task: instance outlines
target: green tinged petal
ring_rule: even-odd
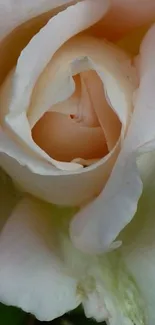
[[[100,290],[102,293],[104,303],[108,312],[108,324],[113,325],[146,325],[145,308],[143,298],[140,289],[137,284],[132,274],[125,264],[120,252],[119,251],[114,251],[104,256],[100,260],[100,273],[96,271],[96,279],[100,286]]]
[[[155,325],[155,194],[154,187],[152,181],[146,189],[139,203],[138,211],[133,220],[125,230],[120,234],[120,239],[124,242],[120,250],[125,264],[130,272],[134,278],[137,285],[140,289],[143,300],[144,301],[147,318],[145,325]]]
[[[73,208],[65,208],[53,206],[40,202],[40,209],[38,210],[40,217],[36,215],[37,221],[36,226],[41,228],[38,234],[34,232],[32,240],[31,254],[34,247],[34,241],[45,237],[43,242],[47,248],[47,252],[50,247],[50,258],[47,264],[51,263],[50,260],[52,256],[64,262],[64,270],[63,272],[77,281],[77,290],[76,294],[80,297],[87,317],[96,319],[97,321],[106,320],[109,325],[155,325],[155,314],[154,310],[155,302],[155,238],[154,234],[155,224],[155,211],[154,188],[149,188],[144,194],[140,201],[137,213],[133,220],[120,235],[118,239],[122,241],[122,246],[116,250],[100,256],[93,256],[81,253],[72,244],[68,235],[68,226],[71,219],[77,210]],[[24,237],[18,237],[19,228],[22,228],[26,237],[30,230],[27,222],[31,223],[33,218],[23,216],[29,205],[26,205],[22,215],[17,221],[16,226],[11,215],[8,225],[12,223],[13,231],[9,233],[9,237],[4,235],[8,227],[4,226],[3,237],[0,236],[1,240],[6,243],[2,246],[8,249],[7,253],[2,250],[1,259],[1,278],[3,267],[6,278],[6,283],[11,280],[6,273],[6,267],[5,263],[7,262],[7,270],[12,269],[12,276],[17,274],[17,259],[22,258],[23,254],[22,247],[26,251],[30,245],[30,237],[27,242],[23,242]],[[0,175],[0,204],[1,218],[0,224],[4,225],[5,221],[8,217],[19,197],[10,179],[1,170]],[[23,277],[22,284],[28,276],[25,272],[27,266],[27,272],[31,271],[31,265],[24,259],[25,266],[23,270],[18,268],[18,279]],[[14,304],[14,298],[10,299],[11,292],[6,292],[7,300]],[[15,233],[15,236],[10,247],[7,243]],[[39,249],[39,255],[35,255],[35,259],[41,259],[41,249]],[[11,250],[10,258],[6,261],[5,256]],[[47,286],[49,289],[50,277],[48,283],[46,275]],[[19,287],[17,279],[13,282]],[[50,229],[54,229],[53,236]],[[38,300],[38,286],[36,290]],[[43,233],[47,230],[48,236]],[[1,282],[4,283],[4,279],[0,278]],[[13,274],[13,267],[15,267],[15,271]],[[19,291],[15,291],[15,296]],[[21,255],[18,253],[21,249]],[[41,266],[38,269],[40,273]],[[46,272],[49,270],[46,266]],[[9,286],[12,285],[12,279]],[[5,291],[7,287],[5,283]],[[32,284],[34,287],[34,280]]]
[[[0,168],[0,229],[1,229],[9,216],[18,199],[19,194],[18,194],[13,185],[12,181],[8,175]]]

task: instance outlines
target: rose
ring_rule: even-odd
[[[88,36],[76,38],[66,44],[51,61],[51,65],[47,65],[54,54],[66,40],[92,25],[104,15],[108,8],[108,1],[95,1],[82,2],[70,7],[50,20],[48,24],[35,36],[24,50],[18,60],[16,70],[10,73],[1,88],[1,124],[2,128],[1,141],[2,145],[1,150],[5,155],[1,160],[1,165],[19,184],[25,190],[52,203],[68,205],[80,205],[90,200],[100,192],[107,180],[120,149],[120,142],[124,135],[131,106],[132,93],[135,88],[134,80],[129,82],[125,81],[128,76],[133,79],[135,74],[132,68],[130,70],[130,60],[122,51],[111,49],[111,46],[103,42],[102,46],[98,39],[84,39]],[[120,104],[124,106],[126,112],[124,116],[115,108],[118,118],[111,108],[105,106],[106,122],[102,121],[103,117],[100,112],[96,113],[100,123],[96,122],[91,109],[85,86],[82,86],[84,106],[88,103],[88,109],[82,113],[82,123],[83,128],[78,129],[74,135],[78,123],[68,123],[68,115],[66,118],[67,122],[57,121],[57,115],[52,117],[49,128],[53,120],[56,129],[52,136],[57,139],[57,143],[53,143],[54,152],[49,153],[51,149],[46,145],[52,141],[51,134],[48,140],[48,133],[39,138],[45,124],[49,118],[49,114],[42,118],[43,113],[50,109],[51,103],[56,103],[63,96],[70,96],[75,86],[71,78],[69,69],[84,69],[75,66],[77,57],[81,59],[81,64],[91,66],[101,74],[110,102],[115,100],[110,93],[111,82],[116,89],[116,96],[121,96],[120,92],[124,92]],[[84,164],[89,164],[91,159],[106,156],[103,160],[99,161],[88,168],[80,168],[83,162],[78,160],[79,163],[65,163],[52,159],[35,144],[37,144],[53,157],[61,161],[66,159],[73,160],[69,157],[62,155],[67,147],[61,145],[61,133],[56,131],[64,128],[63,135],[66,143],[68,139],[65,127],[69,127],[69,138],[73,136],[77,144],[80,135],[80,147],[72,158],[85,158],[80,155],[88,151]],[[60,20],[64,33],[58,44],[52,42],[49,48],[48,33],[52,31],[55,36],[55,30]],[[93,98],[102,97],[103,87],[96,73],[97,84],[100,88],[98,95],[92,93]],[[99,126],[102,122],[104,130],[110,148],[106,148],[104,134]],[[68,145],[71,155],[75,145],[71,140]],[[69,58],[67,54],[71,47],[75,47],[75,52]],[[109,132],[109,123],[115,123],[114,132]],[[80,118],[79,113],[73,110],[71,101],[69,114],[75,113]],[[52,109],[62,112],[62,107],[52,105]],[[79,51],[79,44],[89,44],[83,50]],[[55,68],[57,69],[56,78],[50,80]],[[35,90],[31,106],[29,104],[34,86]],[[73,16],[73,22],[66,25],[66,20]],[[90,58],[90,62],[82,61],[84,55]],[[67,60],[71,60],[72,67],[65,65]],[[75,13],[80,15],[80,19],[74,20]],[[41,47],[44,53],[44,45],[46,49],[46,58],[41,51]],[[86,82],[87,75],[83,75],[82,82]],[[120,119],[123,125],[120,137]],[[8,97],[8,93],[13,91],[12,98]],[[88,78],[92,84],[92,78],[89,72]],[[36,56],[40,51],[40,55],[36,63]],[[43,38],[48,44],[42,45]],[[58,72],[60,64],[64,67]],[[30,135],[31,129],[35,143]],[[47,86],[52,84],[53,91]],[[104,51],[104,58],[99,54]],[[61,91],[66,87],[66,94]],[[10,164],[10,157],[15,158]],[[88,142],[92,144],[87,150]],[[111,67],[111,75],[107,72]],[[94,83],[88,87],[94,88]],[[99,175],[104,174],[103,180]],[[24,68],[26,64],[27,76]],[[46,92],[39,91],[46,88]],[[9,138],[5,137],[9,131]],[[14,119],[15,109],[17,114]],[[112,68],[111,62],[115,62]],[[86,122],[83,115],[86,114]],[[88,124],[92,122],[92,128]],[[94,143],[94,149],[90,148]],[[109,149],[109,155],[105,154]],[[36,81],[41,74],[40,80]],[[116,66],[119,59],[120,64]],[[55,89],[59,90],[57,95]],[[39,125],[35,123],[40,120]],[[95,105],[100,106],[96,101]],[[14,138],[13,143],[9,142]],[[20,108],[22,111],[18,115]],[[106,61],[105,67],[103,61]],[[117,85],[119,79],[119,88]],[[19,129],[21,125],[23,130]],[[96,142],[98,147],[96,151]],[[27,65],[29,61],[29,69]]]
[[[150,135],[145,137],[143,130],[143,123],[136,132],[142,132],[141,142],[135,143],[135,130],[128,136],[129,144],[123,146],[113,173],[109,178],[113,166],[115,162],[127,130],[133,106],[133,93],[137,87],[136,80],[136,72],[129,57],[121,50],[103,41],[97,39],[87,38],[87,34],[95,35],[97,26],[78,38],[72,36],[89,27],[101,19],[108,9],[109,2],[100,0],[96,1],[90,0],[74,4],[49,20],[52,13],[47,14],[36,21],[32,21],[17,30],[2,42],[2,55],[1,62],[4,68],[5,74],[11,69],[1,87],[0,103],[1,109],[1,165],[23,190],[50,202],[63,205],[82,205],[98,196],[97,200],[90,205],[91,217],[89,215],[89,206],[82,210],[71,226],[71,234],[74,242],[86,250],[101,251],[105,250],[117,235],[124,225],[129,222],[136,210],[137,203],[142,188],[136,168],[134,154],[138,147],[149,140]],[[48,125],[55,125],[52,137],[48,138],[50,130],[42,131],[49,118],[49,114],[41,118],[46,111],[50,109],[62,112],[62,104],[50,105],[69,97],[73,92],[76,84],[76,92],[80,91],[77,80],[73,81],[70,70],[76,75],[73,70],[78,69],[77,73],[88,68],[95,69],[95,76],[97,80],[93,83],[94,75],[83,73],[82,82],[91,88],[90,94],[95,100],[94,104],[96,115],[91,108],[91,101],[87,95],[86,85],[82,85],[83,99],[81,106],[87,107],[86,112],[82,109],[82,118],[77,108],[78,93],[71,97],[69,113],[82,119],[80,126],[80,141],[79,152],[74,154],[72,158],[84,158],[80,154],[88,151],[83,163],[88,165],[93,158],[104,157],[86,169],[82,168],[83,160],[65,163],[65,158],[71,160],[71,156],[63,158],[69,143],[71,154],[75,145],[68,141],[67,134],[65,127],[69,127],[69,136],[74,138],[77,144],[79,137],[79,128],[74,135],[76,124],[68,124],[68,116],[66,117],[67,123],[57,119],[58,114],[54,115]],[[7,56],[12,39],[18,46],[13,57],[19,57],[15,70],[13,70],[14,62],[8,63]],[[104,239],[100,243],[100,247],[91,240],[91,249],[87,238],[92,231],[97,231],[96,227],[102,230],[101,235]],[[56,41],[50,43],[48,37],[49,33],[54,39],[55,31],[62,23],[61,38],[57,35]],[[134,188],[123,208],[119,202],[122,198],[122,192],[126,198],[126,192],[130,191],[130,185]],[[117,224],[112,234],[109,229],[114,210],[117,216]],[[56,148],[53,156],[57,159],[53,159],[46,153],[53,154],[47,145],[51,140],[56,138],[58,143],[54,142],[52,148]],[[96,98],[103,101],[104,111],[103,117]],[[62,132],[68,145],[60,148],[62,140],[60,136]],[[106,106],[101,81],[104,85],[109,107]],[[9,32],[3,23],[3,37]],[[109,204],[109,196],[115,196],[116,200]],[[12,24],[9,30],[18,25],[12,18]],[[42,25],[46,25],[39,32],[33,36],[35,27],[35,33]],[[21,33],[25,34],[25,27],[29,34],[20,39]],[[126,185],[119,184],[114,175]],[[106,184],[108,177],[109,181],[104,191],[100,192]],[[25,20],[19,12],[19,21]],[[72,37],[62,48],[61,46],[64,42]],[[41,11],[39,3],[35,10]],[[79,15],[79,19],[75,20],[73,15]],[[75,60],[79,58],[80,62],[78,66]],[[76,101],[74,112],[72,102]],[[141,116],[137,116],[136,121],[141,120]],[[71,60],[71,65],[67,64],[67,60]],[[3,8],[5,14],[6,7],[4,3]],[[20,51],[25,45],[24,49],[20,56]],[[87,142],[92,143],[88,149]],[[27,42],[31,39],[27,46],[23,41]],[[53,73],[57,76],[52,80]],[[40,138],[40,132],[45,133]],[[78,225],[81,221],[82,216],[82,226]],[[81,51],[79,44],[83,44]],[[104,205],[102,195],[106,201]],[[41,148],[35,144],[40,143]],[[97,218],[102,221],[96,222]],[[95,146],[92,151],[93,142]],[[97,154],[95,152],[97,143]],[[74,47],[74,51],[69,50]],[[61,64],[62,69],[58,69]],[[39,125],[35,124],[39,120]],[[111,128],[111,124],[116,126]],[[82,59],[86,56],[87,60]],[[94,242],[96,237],[94,233]]]
[[[154,148],[154,111],[150,109],[152,102],[150,82],[153,77],[153,70],[150,69],[151,54],[153,50],[151,46],[152,34],[154,29],[150,30],[141,47],[140,57],[135,64],[136,69],[133,69],[130,59],[120,50],[107,43],[100,41],[104,48],[103,52],[106,58],[106,66],[104,66],[98,57],[100,53],[98,50],[99,43],[95,41],[95,54],[93,58],[97,56],[97,61],[91,60],[86,61],[94,67],[101,76],[104,67],[104,84],[107,94],[107,98],[111,104],[116,102],[116,98],[125,98],[124,102],[119,102],[117,114],[119,115],[121,106],[125,112],[125,117],[123,114],[121,121],[123,125],[121,136],[121,141],[127,135],[110,178],[109,176],[118,153],[115,149],[120,149],[116,145],[113,150],[114,158],[110,165],[108,160],[105,171],[105,163],[103,164],[104,159],[81,171],[77,172],[68,173],[61,171],[54,170],[48,163],[43,163],[39,157],[40,151],[37,152],[38,156],[34,155],[34,151],[30,150],[30,146],[25,137],[28,127],[27,123],[24,130],[24,119],[26,116],[21,114],[23,107],[27,106],[28,95],[35,79],[26,77],[36,77],[42,70],[41,63],[47,65],[43,61],[47,54],[49,55],[48,48],[44,48],[42,44],[46,43],[46,33],[49,27],[53,26],[53,22],[62,22],[65,14],[65,18],[72,17],[65,13],[73,14],[75,9],[76,14],[80,14],[83,19],[84,29],[99,20],[107,8],[107,2],[99,1],[95,1],[95,7],[93,1],[84,1],[71,7],[54,18],[32,40],[24,50],[18,61],[15,75],[13,70],[2,85],[0,98],[1,102],[1,165],[22,188],[27,191],[51,202],[62,204],[68,204],[72,205],[85,203],[97,194],[105,184],[108,179],[106,186],[97,199],[80,211],[76,216],[71,225],[71,236],[74,243],[83,250],[94,252],[103,252],[120,244],[120,240],[114,243],[112,243],[120,231],[132,218],[136,210],[139,197],[142,189],[142,185],[136,164],[137,151],[141,153]],[[3,301],[19,305],[24,309],[34,312],[40,318],[45,319],[51,319],[68,310],[73,308],[79,303],[75,294],[72,290],[80,286],[78,280],[78,284],[67,277],[62,280],[67,282],[67,288],[73,292],[73,299],[70,291],[71,302],[66,300],[66,305],[60,306],[53,307],[52,311],[38,310],[35,299],[30,297],[30,292],[28,292],[26,303],[24,300],[25,292],[25,288],[21,288],[23,295],[19,302],[15,302],[15,297],[6,297],[5,292],[2,296]],[[25,224],[23,213],[25,209],[25,217],[28,214],[35,215],[40,214],[38,209],[45,215],[45,206],[43,205],[44,209],[37,203],[32,203],[27,201],[19,206],[12,217],[13,223],[18,224],[23,235],[22,242],[16,247],[12,246],[15,250],[20,247],[27,247],[28,251],[28,256],[32,246],[28,246],[28,240],[24,241],[24,233],[32,233],[36,223],[41,225],[38,229],[50,228],[48,218],[44,217],[47,221],[46,226],[42,227],[42,222],[40,222],[40,218],[30,224]],[[69,247],[67,243],[67,249],[62,252],[66,263],[65,270],[61,263],[56,264],[57,258],[54,256],[51,264],[56,263],[53,270],[49,261],[48,251],[43,249],[43,264],[41,259],[37,260],[37,269],[41,270],[41,265],[50,264],[48,269],[46,268],[46,273],[54,272],[52,281],[55,282],[55,276],[57,268],[61,269],[59,281],[62,281],[61,277],[66,269],[71,270],[71,263],[68,259],[73,257],[74,254],[65,253]],[[144,10],[150,8],[147,1],[146,8],[142,7],[142,11],[140,16],[135,22],[134,15],[129,21],[129,25],[122,21],[121,29],[115,27],[115,33],[111,32],[110,26],[107,38],[116,38],[120,33],[125,32],[135,25],[135,23],[140,24],[154,17],[153,6],[152,2],[151,14]],[[1,46],[2,50],[3,60],[1,58],[1,63],[4,69],[2,74],[3,78],[6,74],[13,66],[12,62],[6,65],[5,60],[12,38],[17,45],[14,56],[16,57],[24,46],[20,44],[16,37],[23,32],[21,26],[9,39],[3,41]],[[13,226],[8,222],[1,237],[2,244],[2,257],[3,265],[1,281],[4,283],[4,277],[11,278],[4,267],[10,261],[15,274],[14,264],[12,260],[15,255],[3,251],[6,246],[7,233]],[[19,21],[16,23],[11,10],[12,18],[8,25],[3,23],[2,28],[2,39],[12,29],[25,19],[26,11],[18,17]],[[98,271],[100,268],[96,258],[83,258],[90,261],[85,264],[80,254],[79,260],[82,259],[81,268],[92,269],[90,273],[94,277],[97,282],[97,276],[91,265],[95,265]],[[94,111],[88,109],[83,117],[87,117],[81,121],[88,126],[94,126]],[[134,111],[131,119],[131,112],[130,110],[133,98],[133,93],[137,86],[132,76],[139,70],[139,89],[134,95]],[[103,25],[109,22],[111,27],[111,18],[118,15],[117,5],[122,5],[118,2],[115,9],[114,5],[109,14],[103,21]],[[96,302],[91,305],[93,295],[91,295],[88,308],[88,302],[85,303],[86,314],[97,317],[98,311],[94,312],[92,308]],[[36,253],[41,245],[42,241],[33,234],[32,239],[32,243],[36,242]],[[116,97],[112,97],[114,88],[109,87],[109,80],[114,82],[117,92]],[[58,57],[55,56],[55,64],[53,68],[57,67],[56,62],[60,63],[63,56],[58,50]],[[96,26],[89,30],[90,34],[96,35],[99,29],[99,35],[101,29]],[[38,3],[35,13],[31,11],[31,15],[35,15],[42,12],[41,4]],[[77,23],[81,27],[82,21],[77,19],[77,22],[73,22],[72,29],[69,33],[69,38]],[[127,12],[133,13],[135,9],[132,4],[131,8],[121,6],[122,11],[128,8]],[[78,44],[88,44],[88,39],[78,38]],[[29,61],[30,67],[24,68],[23,64],[26,59],[31,58],[32,62]],[[60,231],[53,223],[54,234],[64,233],[64,230]],[[31,54],[31,50],[37,51],[38,42],[39,40],[39,51],[33,61],[34,53]],[[60,169],[68,167],[69,164],[58,164],[53,161]],[[53,6],[47,2],[43,10],[43,12]],[[40,29],[32,21],[32,35],[35,29]],[[120,75],[118,76],[118,67],[116,64],[116,57],[120,64]],[[103,309],[100,316],[103,319],[108,316]],[[55,88],[57,90],[62,78],[57,80]],[[34,115],[30,114],[32,119],[36,118],[35,114],[38,114],[38,108]],[[69,43],[75,47],[71,47],[77,51],[76,43]],[[41,19],[45,19],[52,15],[48,13]],[[32,104],[33,109],[30,113],[34,112],[36,102]],[[140,159],[139,165],[142,169],[142,162],[146,162]],[[22,213],[23,220],[21,225],[19,220]],[[27,41],[32,37],[28,31]],[[15,258],[17,266],[21,259]],[[40,43],[40,35],[43,36],[43,43]],[[111,128],[107,138],[113,134]],[[36,24],[42,24],[40,17]],[[9,292],[15,292],[10,285]],[[47,292],[45,288],[41,288],[41,292]],[[78,261],[77,251],[75,252],[76,261]],[[73,164],[71,168],[81,167]],[[43,308],[48,309],[46,301]],[[11,242],[15,241],[15,237],[11,237]],[[4,3],[3,8],[5,14],[6,6]],[[48,174],[55,173],[55,174],[47,178]],[[62,63],[60,72],[64,71]],[[68,41],[65,48],[68,52]],[[83,179],[87,181],[86,186],[83,182]],[[33,271],[30,276],[34,279]],[[37,93],[36,87],[35,89],[38,96],[40,96],[40,92]],[[131,122],[127,121],[130,115]],[[103,26],[100,21],[98,26]],[[56,209],[51,212],[56,214]],[[66,210],[61,210],[64,215]],[[56,293],[61,289],[56,288]],[[121,97],[122,89],[124,97]],[[148,122],[151,128],[148,130]],[[85,293],[91,289],[88,287]],[[9,254],[10,260],[6,259]],[[27,255],[23,254],[25,260]],[[67,84],[65,79],[64,87]],[[41,97],[44,101],[47,98]],[[65,27],[62,32],[66,32]],[[90,39],[92,45],[94,41]],[[114,67],[111,62],[115,62]],[[128,77],[128,81],[123,77]],[[149,98],[151,105],[147,101]],[[26,168],[21,166],[26,164]],[[20,258],[19,250],[17,254]],[[40,270],[41,278],[43,274]],[[16,288],[17,281],[14,282]],[[103,298],[103,293],[99,299]],[[49,91],[48,96],[52,95]],[[37,151],[36,147],[32,149]],[[14,228],[13,234],[16,233]],[[96,82],[98,91],[98,83]],[[101,119],[101,123],[105,122]],[[60,238],[64,236],[60,234]],[[42,46],[44,51],[41,51]],[[92,97],[97,99],[97,96]],[[88,124],[91,120],[91,125]],[[47,238],[51,237],[48,234]],[[26,264],[27,268],[30,265]],[[8,271],[11,268],[7,267]],[[98,68],[98,61],[100,63]],[[102,283],[103,290],[105,290]],[[25,205],[27,205],[27,211]]]

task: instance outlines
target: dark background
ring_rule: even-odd
[[[41,322],[35,319],[36,318],[29,314],[27,314],[20,309],[12,307],[8,307],[2,304],[0,304],[0,325],[96,325],[99,324],[94,321],[95,320],[89,319],[87,319],[84,315],[82,308],[81,306],[77,309],[65,315],[50,322]],[[106,323],[102,322],[104,323],[99,323],[101,325],[106,325]]]

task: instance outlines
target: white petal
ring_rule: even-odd
[[[130,115],[132,111],[132,103],[131,98],[133,92],[137,86],[135,69],[132,65],[129,55],[115,46],[104,40],[100,40],[84,35],[86,36],[76,36],[64,44],[55,55],[41,75],[35,86],[30,108],[28,110],[29,121],[32,126],[41,118],[43,114],[51,108],[51,106],[68,98],[75,91],[75,82],[71,77],[83,71],[94,69],[100,77],[103,83],[108,100],[119,118],[125,130],[128,122],[128,115]],[[54,112],[57,106],[52,108]],[[58,112],[62,112],[59,107]],[[64,90],[64,84],[66,89]]]
[[[0,231],[8,218],[18,198],[18,195],[15,189],[11,180],[7,174],[0,168]]]
[[[110,325],[146,325],[147,310],[147,306],[145,306],[145,302],[141,293],[141,291],[132,275],[125,264],[120,252],[115,251],[108,254],[105,254],[93,260],[93,255],[92,258],[92,263],[90,266],[88,274],[91,275],[93,281],[92,281],[91,285],[94,284],[94,290],[90,290],[90,294],[88,294],[88,298],[83,302],[85,313],[88,318],[95,318],[99,322],[104,320]],[[85,281],[85,285],[87,285],[89,279],[88,275]],[[83,287],[84,289],[84,282]]]
[[[0,146],[1,155],[0,160],[0,164],[4,169],[13,179],[18,186],[23,190],[49,202],[62,205],[72,205],[70,206],[80,205],[88,201],[98,195],[102,189],[103,186],[106,182],[120,150],[121,139],[120,138],[113,151],[94,165],[84,169],[82,173],[76,172],[71,174],[69,173],[56,170],[52,170],[52,172],[49,164],[39,164],[38,157],[28,156],[26,151],[24,152],[17,144],[1,131],[0,132],[1,141]],[[13,158],[18,156],[18,161]],[[29,168],[26,167],[29,163]],[[101,174],[104,177],[101,179]]]
[[[86,202],[98,195],[104,186],[109,176],[120,149],[122,134],[118,142],[115,147],[109,155],[92,166],[74,173],[63,173],[54,168],[50,169],[50,165],[38,159],[38,157],[27,155],[25,148],[20,149],[18,144],[12,143],[8,138],[1,135],[2,142],[1,145],[1,152],[5,152],[9,156],[19,161],[21,166],[14,160],[10,163],[8,159],[4,154],[1,160],[1,164],[16,182],[21,185],[22,189],[48,201],[58,204],[67,205],[78,205]],[[118,79],[120,83],[120,90],[118,86],[117,89],[120,99],[115,108],[116,111],[123,124],[123,133],[126,128],[128,116],[128,110],[132,109],[131,96],[133,90],[131,81],[127,79],[128,72],[131,72],[131,77],[133,74],[132,68],[130,64],[131,71],[129,71],[129,63],[128,56],[116,50],[108,44],[100,44],[105,49],[105,58],[107,61],[107,67],[101,77],[108,87],[108,95],[112,103],[114,103],[116,94],[110,93],[110,89],[116,86],[116,79]],[[100,68],[97,67],[101,73],[101,57],[99,61]],[[116,66],[111,64],[110,58],[114,62],[116,62]],[[109,77],[108,69],[113,77]],[[94,61],[98,60],[95,54]],[[84,53],[81,48],[80,54]],[[101,52],[98,56],[102,57]],[[113,87],[108,86],[112,83]],[[30,173],[31,170],[35,174]],[[121,64],[123,59],[122,67]]]
[[[133,317],[139,316],[139,322],[143,317],[144,311],[141,302],[139,303],[140,294],[137,289],[131,277],[128,273],[124,273],[124,265],[119,258],[117,252],[111,255],[99,258],[82,254],[73,247],[67,235],[68,230],[68,221],[76,209],[52,208],[43,203],[30,199],[25,199],[19,203],[8,220],[0,235],[0,257],[1,261],[0,272],[0,300],[7,304],[18,306],[29,312],[33,313],[41,320],[50,320],[74,308],[81,302],[82,302],[87,317],[94,318],[98,321],[109,320],[109,325],[114,325],[118,323],[121,325],[130,324],[128,317],[134,319]],[[134,323],[138,325],[142,323]]]
[[[3,230],[0,237],[0,258],[1,262],[0,269],[0,299],[3,303],[20,307],[25,311],[33,313],[39,319],[49,321],[77,307],[80,302],[80,298],[77,292],[77,281],[70,274],[70,269],[67,268],[67,258],[65,262],[65,248],[61,240],[61,226],[59,229],[59,219],[65,211],[56,212],[55,208],[49,208],[47,205],[31,199],[25,199],[20,202],[14,210]]]
[[[49,110],[55,112],[60,112],[64,114],[68,114],[67,106],[70,106],[70,114],[72,114],[73,104],[75,104],[75,111],[77,102],[70,101],[64,106],[63,97],[65,84],[65,95],[74,93],[75,87],[72,75],[79,73],[84,76],[84,71],[89,70],[93,70],[98,71],[96,75],[99,81],[95,91],[94,82],[96,81],[92,72],[88,71],[89,90],[91,86],[92,97],[94,101],[93,105],[99,120],[107,137],[109,151],[114,148],[120,134],[121,124],[122,122],[122,140],[126,130],[132,109],[132,95],[135,88],[135,70],[132,66],[129,56],[125,53],[107,42],[103,41],[87,36],[76,36],[68,41],[57,52],[41,75],[35,86],[31,100],[31,105],[28,111],[28,118],[31,128],[41,118],[42,118],[34,133],[36,141],[46,152],[50,152],[50,156],[54,155],[58,157],[63,156],[58,151],[65,151],[64,146],[60,147],[62,141],[58,141],[59,135],[65,138],[66,144],[67,140],[64,136],[65,131],[62,123],[60,129],[57,125],[55,133],[50,120],[50,114],[43,117],[44,113]],[[78,142],[78,146],[84,148],[85,152],[91,152],[91,148],[93,153],[97,152],[98,144],[97,137],[91,138],[89,133],[89,141],[87,135],[79,132]],[[68,143],[72,137],[72,141],[73,147],[75,147],[75,138],[71,128],[68,127]],[[101,140],[100,145],[97,158],[101,157],[103,142]],[[88,113],[87,103],[82,103],[83,115],[85,108]],[[104,96],[104,88],[110,104],[111,108],[108,105]],[[86,146],[93,141],[92,148]],[[85,143],[83,140],[81,145],[82,134],[85,138]],[[96,148],[94,151],[93,146],[97,140]],[[103,99],[99,97],[103,92]],[[96,131],[94,127],[90,132]],[[52,140],[56,137],[57,142]],[[67,150],[72,146],[68,145]],[[59,129],[63,130],[61,134]],[[103,134],[100,132],[99,137]],[[64,117],[68,121],[68,117]],[[49,131],[52,127],[53,131]],[[82,157],[78,155],[74,157]],[[47,124],[47,127],[42,126]],[[46,139],[49,134],[50,136]]]
[[[17,135],[24,144],[29,147],[42,158],[46,159],[46,161],[50,161],[53,165],[62,169],[75,169],[75,168],[79,169],[79,164],[73,163],[58,162],[53,159],[49,159],[48,155],[33,142],[26,114],[30,102],[32,91],[39,76],[42,72],[60,46],[73,36],[94,24],[102,17],[109,7],[109,1],[96,0],[95,4],[93,0],[87,0],[70,7],[60,13],[51,19],[46,26],[42,28],[38,34],[34,36],[26,48],[22,52],[18,60],[18,61],[13,78],[12,91],[12,95],[10,99],[10,104],[8,110],[8,114],[5,118],[5,121],[10,130]],[[75,15],[77,18],[75,21]]]
[[[80,210],[72,220],[70,230],[71,238],[76,247],[82,250],[93,254],[96,253],[101,253],[110,249],[111,244],[118,234],[126,225],[131,219],[135,213],[137,208],[137,203],[142,190],[142,185],[136,164],[136,159],[134,155],[131,155],[130,159],[123,164],[121,161],[121,154],[120,156],[106,186],[99,196],[91,203],[84,208]]]
[[[74,0],[39,0],[35,1],[30,0],[24,1],[26,0],[1,0],[0,10],[0,39],[4,38],[5,36],[18,26],[22,24],[24,22],[43,13],[51,10],[57,7],[69,5],[74,2],[72,1]]]
[[[121,233],[120,237],[123,241],[123,244],[121,250],[125,262],[134,279],[136,284],[139,288],[142,297],[144,302],[145,309],[147,313],[147,319],[146,323],[149,325],[154,325],[155,323],[155,279],[155,238],[154,234],[155,230],[155,222],[154,213],[155,209],[154,190],[154,186],[153,182],[150,182],[149,186],[146,190],[140,201],[138,211],[134,219],[128,227]],[[152,175],[152,180],[154,177],[154,172]]]
[[[145,37],[141,47],[139,63],[140,75],[141,76],[139,89],[137,91],[135,101],[135,106],[133,115],[127,136],[117,162],[105,189],[97,199],[84,209],[78,213],[71,225],[71,234],[73,242],[81,249],[91,252],[101,252],[107,249],[111,242],[116,238],[119,233],[132,219],[136,211],[138,201],[142,191],[142,184],[136,164],[136,156],[147,150],[146,143],[153,142],[150,145],[152,151],[155,147],[155,122],[154,93],[155,71],[154,61],[155,49],[154,43],[155,33],[155,26],[153,26]]]
[[[110,143],[109,150],[113,148],[120,132],[120,124],[118,119],[122,122],[122,137],[123,137],[127,127],[133,107],[132,102],[132,94],[136,87],[135,70],[131,63],[130,57],[125,53],[106,41],[102,41],[88,36],[77,36],[64,44],[55,55],[41,75],[35,86],[31,101],[31,105],[28,110],[28,118],[31,128],[42,117],[45,112],[49,110],[68,114],[67,105],[64,106],[64,95],[69,97],[75,91],[75,83],[71,76],[83,71],[90,70],[95,70],[99,76],[102,82],[100,86],[105,88],[107,100],[118,118],[114,115],[109,113],[110,109],[105,100],[100,100],[95,110],[101,125],[103,124],[104,133],[106,134]],[[73,114],[76,112],[72,111],[74,102],[66,103],[71,106],[69,114]],[[110,132],[112,123],[116,126],[116,130],[114,132]],[[92,85],[92,96],[97,97],[96,92],[94,95],[93,92],[94,86]],[[75,108],[77,104],[75,100]],[[103,109],[99,108],[103,105]],[[113,115],[116,117],[114,121]],[[89,81],[90,79],[90,72],[89,74]]]

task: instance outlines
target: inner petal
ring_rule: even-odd
[[[54,112],[47,112],[40,120],[35,126],[32,131],[32,136],[35,141],[43,150],[55,159],[68,162],[79,157],[85,159],[99,159],[107,154],[107,147],[103,132],[100,127],[93,128],[85,127],[81,126],[69,117],[63,114]]]
[[[27,115],[31,128],[33,141],[51,157],[64,162],[78,161],[82,165],[89,165],[106,156],[116,145],[121,135],[123,137],[127,122],[127,118],[131,109],[130,98],[130,94],[132,91],[132,84],[126,76],[130,73],[132,78],[132,74],[128,67],[122,68],[121,75],[120,70],[124,61],[128,63],[128,56],[110,45],[95,39],[82,36],[67,42],[57,52],[39,78],[35,86],[31,99],[31,104],[28,110]]]
[[[35,142],[49,155],[55,159],[68,162],[78,158],[95,161],[94,160],[104,157],[108,152],[107,145],[103,130],[100,125],[99,121],[94,108],[95,98],[92,100],[91,90],[88,86],[87,80],[84,79],[83,73],[74,76],[75,85],[76,85],[74,94],[67,100],[52,106],[52,111],[46,112],[40,120],[35,125],[32,130],[32,136]],[[103,89],[98,94],[97,102],[100,106],[104,93]],[[98,88],[99,77],[94,78],[94,87]],[[88,71],[88,78],[91,71]],[[92,72],[97,75],[95,71]],[[69,112],[73,112],[70,115]]]
[[[104,133],[107,145],[109,151],[112,150],[116,143],[119,137],[121,130],[121,122],[120,122],[118,117],[115,112],[114,112],[106,99],[106,97],[103,86],[103,82],[102,81],[94,69],[89,71],[85,71],[81,73],[81,77],[83,81],[83,95],[85,90],[86,96],[82,96],[83,104],[83,111],[86,112],[86,116],[88,113],[88,107],[86,110],[85,99],[88,99],[88,95],[89,97],[89,115],[92,117],[87,118],[87,123],[98,123],[102,129]],[[86,123],[86,118],[85,121]]]
[[[93,99],[91,91],[91,89],[89,86],[89,75],[90,76],[92,72],[94,77],[93,81],[93,85],[95,89],[98,87],[99,79],[95,71],[88,71],[82,72],[73,78],[76,82],[79,75],[80,79],[80,85],[76,83],[76,89],[80,88],[80,95],[78,100],[78,104],[75,115],[72,114],[72,118],[77,122],[84,126],[93,127],[101,126],[100,125],[95,109],[94,104],[95,102],[95,105],[98,100],[96,97]],[[103,86],[102,88],[98,94],[99,98],[99,102],[102,98],[103,94]],[[88,78],[85,78],[85,76],[88,76]]]

